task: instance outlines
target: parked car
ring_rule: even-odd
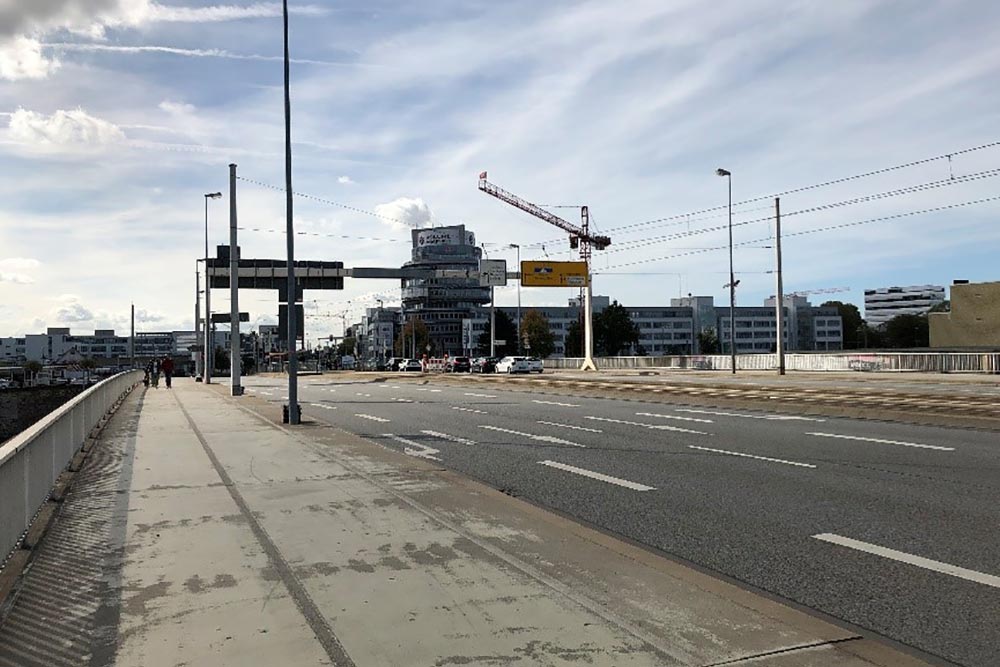
[[[386,363],[386,370],[393,371],[398,371],[401,363],[406,360],[404,358],[392,357]]]
[[[496,372],[496,365],[499,359],[495,357],[478,357],[473,360],[470,365],[470,372],[475,373],[492,373]]]
[[[518,373],[528,373],[531,369],[526,357],[518,356],[507,356],[497,362],[495,372],[511,374]]]
[[[15,387],[14,383],[12,381],[5,378],[0,378],[0,390],[11,389]]]
[[[399,372],[423,372],[423,367],[420,361],[415,359],[405,359],[400,362],[398,369]]]
[[[536,357],[527,357],[526,359],[528,366],[528,372],[533,372],[542,373],[544,369],[544,365],[542,360]]]
[[[470,372],[471,366],[470,357],[458,356],[450,358],[445,368],[445,372]]]

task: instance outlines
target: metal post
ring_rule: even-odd
[[[202,339],[201,324],[200,295],[200,273],[198,267],[198,263],[196,260],[196,293],[195,316],[194,322],[195,324],[195,339],[196,343]],[[202,366],[203,352],[195,351],[195,377],[201,380],[202,372]]]
[[[241,341],[239,315],[238,290],[239,279],[238,262],[237,206],[236,197],[236,164],[229,164],[230,178],[230,313],[231,317],[230,356],[230,368],[231,396],[240,396],[244,393],[241,384]]]
[[[290,110],[290,66],[288,36],[288,1],[283,0],[284,79],[285,152],[287,272],[287,293],[289,297],[288,309],[289,313],[287,338],[288,350],[288,424],[300,424],[300,412],[297,400],[297,374],[298,368],[296,346],[297,315],[295,305],[296,285],[294,271],[294,238]]]
[[[584,294],[584,359],[580,370],[588,371],[598,371],[593,359],[594,341],[592,303],[591,245],[589,239],[589,210],[588,206],[581,206],[581,213],[583,237],[579,239],[581,257],[586,262],[587,278]]]
[[[204,254],[206,277],[205,302],[205,328],[203,370],[203,384],[210,384],[214,368],[213,356],[214,352],[214,340],[212,336],[210,295],[211,297],[211,279],[209,275],[209,241],[208,208],[209,199],[214,197],[207,193],[204,197],[205,201],[205,254]]]
[[[727,173],[728,189],[728,220],[729,238],[730,300],[730,346],[732,373],[736,374],[736,342],[735,319],[735,279],[733,265],[733,242],[732,219],[732,195],[731,174]]]
[[[496,354],[495,348],[496,346],[495,325],[496,324],[495,313],[494,286],[489,287],[491,291],[490,310],[490,356],[495,358]]]
[[[134,302],[131,305],[131,316],[130,320],[131,324],[130,329],[130,364],[133,369],[135,366],[135,311]]]
[[[780,198],[775,198],[775,243],[776,265],[776,328],[777,342],[776,347],[778,362],[778,375],[785,375],[785,350],[783,337],[784,329],[783,314],[784,310],[783,301],[783,289],[782,270]]]
[[[517,349],[519,354],[521,353],[523,341],[522,339],[521,318],[521,280],[519,277],[517,285],[517,338],[518,336]],[[520,269],[520,246],[517,244],[510,244],[516,250],[517,258],[517,270],[520,276],[521,267]]]

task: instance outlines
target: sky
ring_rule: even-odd
[[[532,258],[573,259],[565,233],[476,190],[479,171],[501,186],[576,223],[583,203],[612,246],[594,256],[594,291],[629,305],[657,305],[688,292],[728,301],[727,179],[714,174],[718,167],[731,171],[738,304],[757,305],[774,292],[772,224],[775,194],[781,194],[785,292],[821,290],[810,299],[862,302],[864,288],[998,279],[1000,146],[1000,42],[1000,4],[977,1],[802,0],[458,1],[290,1],[293,179],[295,204],[296,257],[364,266],[398,266],[409,258],[410,227],[465,223],[493,258]],[[209,203],[210,244],[228,243],[228,163],[238,164],[238,217],[243,257],[283,258],[285,250],[281,3],[238,0],[0,0],[0,294],[0,337],[42,332],[48,327],[128,329],[130,303],[140,331],[193,329],[196,259],[204,254],[204,192],[223,191],[227,196]],[[335,334],[377,302],[399,303],[397,282],[348,280],[344,291],[307,292],[307,337]],[[275,293],[243,291],[240,304],[255,323],[277,321]],[[523,288],[524,305],[560,305],[573,295],[563,289]],[[500,306],[517,303],[512,284],[495,293]],[[215,290],[212,309],[228,312],[228,291]],[[881,173],[822,187],[811,186],[871,172]]]

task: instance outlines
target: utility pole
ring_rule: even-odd
[[[209,274],[209,233],[208,204],[210,199],[222,198],[221,192],[205,193],[205,212],[204,216],[205,234],[205,245],[204,256],[206,276],[205,301],[205,331],[203,369],[203,380],[204,384],[210,384],[213,371],[214,338],[212,336],[210,295],[211,297],[211,278]]]
[[[238,295],[239,274],[238,265],[239,260],[237,226],[236,164],[229,164],[230,184],[230,301],[231,307],[230,366],[231,396],[243,396],[243,388],[241,384],[241,344]]]
[[[195,326],[195,337],[196,345],[199,341],[203,341],[201,330],[200,289],[200,273],[198,267],[198,263],[196,260],[196,293],[195,316],[194,320]],[[195,351],[195,373],[196,381],[201,381],[202,375],[202,368],[203,352],[200,353]]]
[[[285,151],[287,274],[288,314],[287,348],[288,356],[288,423],[294,425],[300,423],[300,412],[297,400],[297,373],[298,369],[296,347],[297,328],[296,287],[294,264],[294,241],[291,136],[290,113],[290,67],[288,33],[288,1],[283,0],[284,83]]]
[[[776,347],[778,363],[778,375],[785,375],[785,352],[783,336],[784,332],[783,311],[783,288],[782,271],[780,198],[775,197],[775,245],[776,267],[776,332],[777,340]]]
[[[736,342],[735,319],[735,290],[737,282],[735,278],[733,264],[733,241],[732,218],[732,176],[731,172],[725,169],[720,168],[715,171],[718,176],[723,176],[727,178],[728,188],[728,223],[729,245],[729,268],[730,280],[728,285],[730,292],[730,340],[731,372],[736,375]]]
[[[130,361],[131,367],[135,368],[135,311],[134,302],[131,305],[131,315],[130,322],[131,320],[130,335]]]
[[[521,353],[522,345],[521,314],[521,280],[519,276],[517,287],[517,338],[518,336],[517,349],[519,355]],[[520,245],[516,244],[510,244],[509,247],[516,250],[517,256],[517,267],[518,275],[520,276],[521,267],[520,256]]]
[[[591,244],[589,234],[589,210],[588,206],[581,206],[581,225],[583,233],[579,240],[581,257],[586,264],[586,283],[584,295],[585,299],[584,310],[584,359],[580,370],[588,371],[598,371],[593,359],[594,339],[593,325],[592,298],[591,251]]]

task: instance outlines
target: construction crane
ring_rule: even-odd
[[[612,243],[608,236],[591,234],[589,229],[590,221],[588,206],[580,206],[581,222],[579,226],[571,223],[530,202],[507,191],[488,181],[486,171],[479,174],[478,189],[483,192],[549,223],[569,233],[569,242],[572,249],[579,249],[580,257],[586,264],[587,279],[584,294],[584,360],[580,370],[596,371],[597,367],[593,360],[593,341],[591,253],[592,249],[603,250]],[[519,277],[521,267],[517,267]]]

